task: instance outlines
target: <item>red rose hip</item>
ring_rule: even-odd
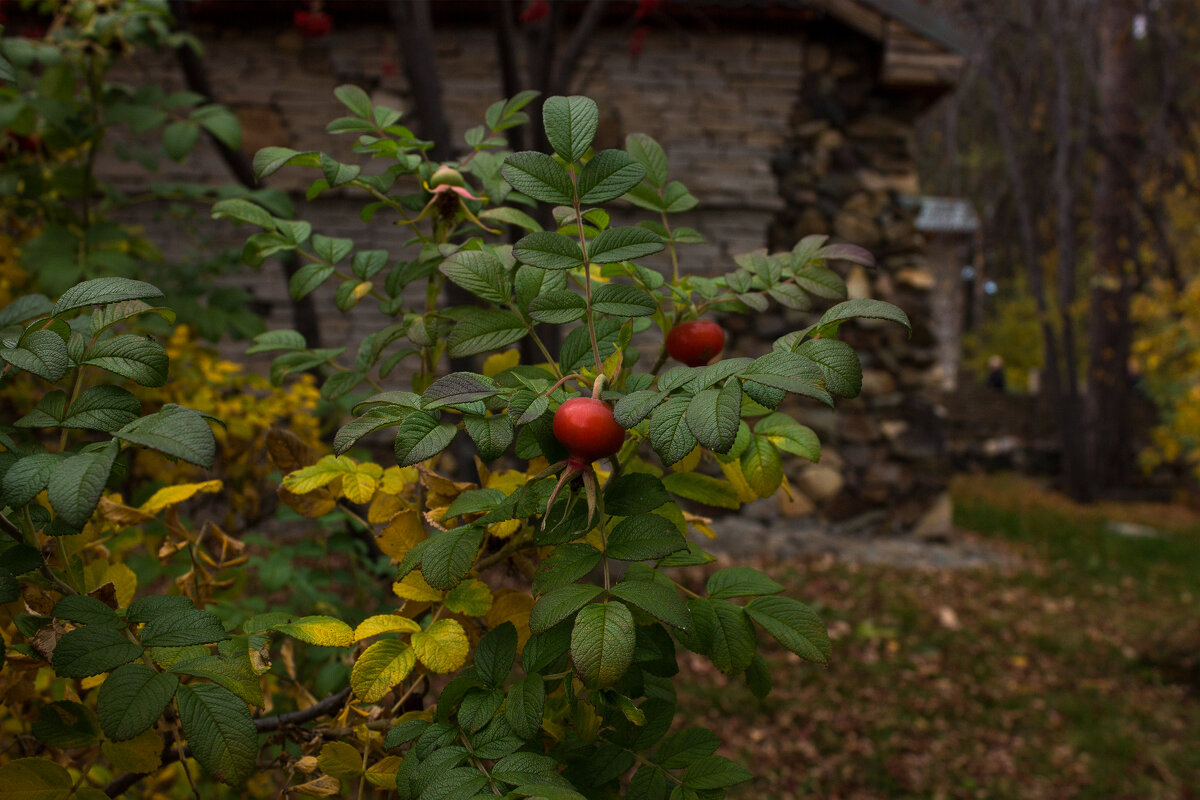
[[[725,336],[721,327],[714,322],[707,320],[697,320],[680,323],[671,329],[666,338],[667,351],[671,357],[691,367],[704,366],[722,351],[725,341]]]
[[[601,400],[585,397],[575,397],[567,400],[555,412],[552,429],[555,437],[568,451],[572,459],[586,463],[615,454],[621,447],[625,438],[625,430],[616,422],[611,408]]]

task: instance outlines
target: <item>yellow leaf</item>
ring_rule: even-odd
[[[489,534],[497,538],[509,538],[521,528],[522,520],[505,520],[505,521],[494,523],[487,528]]]
[[[366,780],[374,786],[394,790],[396,783],[396,777],[403,760],[400,756],[389,755],[385,757],[371,766],[366,773]]]
[[[486,488],[500,489],[508,496],[528,482],[528,476],[520,470],[512,469],[500,472],[491,472],[484,484]]]
[[[503,371],[519,364],[520,352],[515,349],[511,349],[502,353],[493,354],[487,357],[484,362],[482,368],[482,373],[487,377],[491,378]]]
[[[373,283],[368,281],[363,281],[356,285],[352,291],[352,295],[355,300],[360,300],[371,292],[373,288]]]
[[[95,585],[90,587],[89,591],[109,582],[113,583],[116,591],[118,605],[123,608],[127,607],[132,601],[138,585],[137,577],[131,568],[123,563],[108,564],[103,576]]]
[[[154,514],[168,507],[185,501],[199,493],[215,493],[221,489],[223,483],[219,480],[211,480],[203,482],[183,484],[165,487],[159,490],[140,506],[140,510],[145,513]]]
[[[444,619],[436,621],[425,631],[412,634],[412,648],[419,660],[431,671],[437,673],[447,673],[456,670],[465,663],[469,650],[469,642],[465,631],[457,620]]]
[[[505,588],[497,591],[494,596],[492,606],[486,616],[486,622],[489,629],[493,629],[501,625],[505,622],[511,622],[517,630],[518,636],[518,645],[521,649],[530,636],[529,623],[529,617],[534,601],[531,595],[514,589]]]
[[[357,466],[357,471],[378,480],[382,478],[384,471],[383,467],[373,462],[365,462]]]
[[[354,632],[354,641],[358,642],[370,637],[384,633],[401,632],[415,632],[420,630],[420,625],[414,620],[394,614],[383,614],[371,616],[358,625]]]
[[[379,524],[389,521],[397,514],[406,509],[408,505],[403,499],[396,495],[387,493],[381,484],[377,489],[367,513],[368,523]]]
[[[461,583],[448,593],[444,602],[447,609],[469,616],[482,617],[490,610],[493,600],[489,587],[481,581],[477,580]]]
[[[419,480],[419,473],[415,467],[391,467],[384,471],[381,482],[381,490],[394,495],[399,495],[405,491],[407,487],[411,486]]]
[[[344,647],[353,643],[353,631],[345,622],[328,616],[307,616],[290,623],[275,625],[272,629],[307,643],[322,646]]]
[[[336,778],[351,780],[357,778],[363,774],[362,754],[351,745],[341,741],[333,741],[325,744],[321,749],[318,756],[318,766],[325,773]]]
[[[393,592],[402,599],[424,602],[433,602],[440,601],[443,596],[442,592],[429,586],[419,570],[415,570],[404,577],[402,581],[393,583]]]
[[[109,674],[106,672],[98,675],[83,678],[80,683],[82,689],[86,691],[99,686],[103,684]]]
[[[361,467],[355,471],[343,476],[342,491],[346,499],[357,504],[364,504],[370,501],[376,490],[377,479],[364,472]]]
[[[112,522],[120,526],[128,526],[137,525],[153,519],[152,515],[123,504],[114,498],[102,497],[99,502],[98,510],[105,521]]]
[[[415,665],[416,659],[414,648],[402,641],[395,639],[385,639],[372,644],[358,657],[352,670],[350,682],[355,695],[367,703],[376,703],[408,676]]]
[[[750,487],[741,470],[739,461],[733,460],[728,462],[718,462],[721,469],[726,477],[736,490],[740,501],[744,504],[753,502],[759,499],[757,493]]]
[[[677,472],[690,472],[695,470],[700,462],[702,449],[697,445],[690,453],[674,465],[672,469]]]
[[[305,494],[297,494],[290,491],[281,485],[277,490],[278,497],[292,509],[306,518],[313,519],[323,516],[333,510],[336,506],[336,496],[327,488],[321,488]]]
[[[341,784],[339,780],[331,776],[326,775],[294,787],[290,790],[302,795],[317,797],[333,797],[341,794]]]
[[[414,510],[398,513],[381,532],[377,542],[382,552],[399,561],[414,546],[428,537],[421,518],[418,512]]]
[[[282,484],[285,489],[296,494],[305,494],[328,484],[338,478],[355,471],[355,463],[346,456],[323,456],[317,463],[295,471],[284,477]]]
[[[152,727],[132,739],[120,742],[104,741],[102,745],[103,754],[115,769],[123,772],[144,773],[154,772],[161,764],[161,756],[163,749],[162,735]]]

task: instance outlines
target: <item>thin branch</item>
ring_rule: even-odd
[[[605,11],[606,0],[591,0],[563,49],[551,74],[549,84],[550,94],[566,93],[569,89],[571,80],[582,56],[590,42],[594,31]]]

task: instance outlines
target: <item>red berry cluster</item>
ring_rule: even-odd
[[[304,38],[320,38],[330,33],[332,29],[332,19],[330,15],[318,9],[319,10],[297,10],[293,17],[293,24]]]

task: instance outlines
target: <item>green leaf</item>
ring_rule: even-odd
[[[101,340],[93,345],[86,353],[85,365],[96,366],[149,387],[160,387],[166,384],[169,360],[164,348],[155,340],[137,334],[124,334]]]
[[[19,368],[52,382],[60,380],[72,366],[66,344],[60,336],[52,330],[41,329],[32,331],[23,335],[17,347],[0,347],[0,361],[5,361]]]
[[[726,454],[733,446],[740,420],[742,391],[738,379],[729,379],[720,390],[708,389],[700,392],[690,401],[685,414],[685,421],[688,428],[702,446],[716,453]]]
[[[665,246],[661,238],[651,231],[638,227],[619,227],[606,230],[597,235],[588,245],[588,253],[590,262],[604,264],[636,259],[662,251]]]
[[[141,656],[143,648],[127,639],[119,630],[105,626],[83,626],[68,633],[59,640],[51,657],[51,663],[58,676],[70,678],[84,678],[110,671]]]
[[[690,727],[676,733],[666,739],[657,754],[656,761],[664,768],[672,770],[686,768],[698,760],[714,753],[721,743],[716,734],[709,730],[696,727]]]
[[[366,92],[357,86],[349,84],[339,85],[334,90],[334,96],[353,113],[357,116],[364,119],[370,119],[372,112],[372,103]]]
[[[783,477],[781,456],[775,446],[765,437],[756,435],[752,437],[746,449],[740,456],[740,464],[742,473],[750,487],[761,497],[769,497],[778,489],[782,482]]]
[[[446,448],[457,433],[454,424],[442,423],[424,411],[414,411],[406,416],[398,428],[394,446],[394,451],[400,466],[409,466],[433,457]]]
[[[476,673],[489,687],[500,687],[511,671],[517,652],[518,639],[516,630],[511,622],[505,622],[483,636],[475,650],[474,663]]]
[[[746,669],[756,652],[756,638],[754,628],[744,609],[726,600],[711,600],[704,598],[693,598],[688,601],[694,624],[688,631],[689,636],[694,631],[709,642],[705,652],[712,660],[714,666],[727,675],[737,675]],[[690,649],[692,644],[684,642]]]
[[[17,759],[0,766],[0,785],[5,787],[6,795],[15,800],[67,800],[72,794],[75,783],[68,771],[58,764],[45,758],[31,758]]]
[[[830,338],[806,340],[795,349],[796,353],[810,359],[818,365],[824,378],[825,388],[833,395],[849,398],[856,397],[862,389],[862,370],[857,354],[848,344],[839,340]]]
[[[449,257],[439,265],[439,270],[453,282],[480,298],[498,304],[506,304],[512,295],[512,286],[509,271],[493,254],[477,250],[460,250]]]
[[[648,473],[627,473],[610,480],[605,489],[604,498],[604,509],[607,514],[626,517],[650,512],[669,502],[670,498],[660,479]]]
[[[795,283],[802,289],[810,294],[824,299],[835,300],[845,299],[847,291],[845,284],[841,277],[831,270],[821,267],[810,267],[796,270],[794,277]]]
[[[662,147],[653,139],[647,135],[639,133],[635,133],[627,136],[625,141],[626,149],[631,156],[646,169],[646,179],[657,188],[662,188],[668,179],[668,164],[667,157]]]
[[[528,305],[529,316],[539,322],[554,324],[563,324],[574,321],[583,317],[586,311],[586,303],[584,298],[573,291],[562,289],[554,290],[536,296]]]
[[[35,318],[46,316],[52,313],[53,305],[48,298],[40,294],[27,294],[17,298],[0,311],[0,329],[13,325],[30,321]]]
[[[488,417],[469,415],[464,418],[464,428],[478,449],[480,458],[484,463],[489,463],[501,457],[513,443],[515,436],[512,418],[505,414],[498,414]]]
[[[175,694],[179,681],[177,675],[167,672],[158,672],[142,664],[126,664],[113,671],[107,678],[100,689],[97,702],[97,713],[105,734],[111,741],[125,741],[133,738],[153,726]]]
[[[556,153],[568,162],[578,161],[588,150],[595,136],[599,122],[599,114],[597,104],[592,99],[582,96],[552,96],[545,100],[542,111],[543,122],[548,142]]]
[[[405,680],[416,664],[416,657],[412,648],[406,643],[397,639],[384,639],[371,644],[355,661],[350,680],[351,686],[356,696],[368,703],[376,703],[395,687]]]
[[[455,325],[449,336],[449,353],[451,357],[462,357],[499,349],[522,339],[529,332],[519,318],[510,312],[497,309],[476,309]]]
[[[227,148],[235,151],[241,149],[242,133],[240,122],[225,106],[211,104],[195,109],[191,115],[191,119],[197,121],[211,135]]]
[[[5,472],[3,477],[4,499],[7,506],[18,508],[28,503],[45,488],[52,471],[64,458],[59,454],[42,452],[22,457]]]
[[[105,277],[82,282],[64,292],[54,306],[52,313],[56,316],[72,310],[92,305],[106,304],[132,300],[142,300],[164,296],[161,291],[149,283],[122,277]]]
[[[533,593],[539,595],[566,585],[571,584],[587,575],[601,562],[601,552],[591,545],[584,543],[569,543],[556,547],[539,565],[532,582]]]
[[[134,421],[115,433],[116,437],[134,444],[150,448],[207,469],[211,468],[215,454],[215,440],[208,422],[196,411],[173,404],[166,404],[160,411]]]
[[[609,283],[598,286],[593,292],[593,308],[596,312],[623,317],[637,317],[653,315],[658,309],[656,301],[642,290],[636,287]]]
[[[514,189],[536,200],[557,205],[569,205],[573,203],[574,189],[570,176],[557,161],[547,154],[533,151],[525,151],[512,154],[506,157],[501,167],[501,174]]]
[[[304,350],[307,345],[304,336],[297,331],[284,329],[267,331],[255,336],[253,340],[254,344],[246,350],[247,356],[265,352]]]
[[[689,766],[683,775],[683,785],[700,791],[719,789],[747,781],[754,777],[745,768],[722,756],[713,755],[705,757]]]
[[[747,686],[758,699],[764,699],[770,694],[772,687],[771,674],[765,660],[761,655],[756,653],[744,675]]]
[[[619,425],[627,429],[634,427],[653,411],[665,397],[664,393],[654,390],[638,390],[621,397],[614,406],[614,416]]]
[[[824,625],[816,613],[806,605],[788,597],[772,596],[755,598],[746,605],[745,609],[752,619],[770,633],[781,645],[802,658],[819,663],[826,663],[832,651],[831,643]]]
[[[655,514],[641,514],[625,518],[612,529],[607,542],[607,555],[611,558],[628,561],[639,561],[663,557],[686,547],[686,542],[672,521]]]
[[[71,749],[95,745],[100,736],[100,728],[93,711],[84,705],[70,701],[58,701],[41,706],[38,715],[31,728],[31,732],[40,742],[59,749]],[[10,787],[5,786],[5,796],[11,796]]]
[[[515,733],[522,738],[528,740],[534,739],[540,731],[545,700],[545,687],[542,677],[535,672],[516,683],[509,689],[505,705],[505,717]]]
[[[53,608],[53,617],[65,620],[81,625],[97,625],[122,630],[127,626],[112,608],[96,598],[86,595],[68,595],[60,600]]]
[[[499,392],[494,380],[481,375],[469,372],[455,372],[442,377],[433,382],[425,391],[421,398],[422,409],[429,410],[444,406],[468,403],[493,396]]]
[[[266,210],[260,206],[248,200],[241,198],[230,198],[216,202],[213,206],[211,214],[214,219],[227,218],[249,223],[269,231],[275,231],[277,227],[274,217]]]
[[[213,643],[230,638],[219,618],[212,613],[193,608],[174,611],[154,616],[140,632],[139,638],[144,647],[175,647]]]
[[[686,603],[673,588],[651,580],[626,580],[612,587],[609,593],[632,604],[667,624],[680,629],[687,628],[691,620]]]
[[[178,686],[176,700],[184,735],[197,761],[216,779],[231,785],[241,785],[255,772],[258,749],[257,733],[249,711],[244,702],[224,688],[210,684],[193,684]]]
[[[524,212],[510,207],[499,207],[485,210],[478,215],[480,219],[493,220],[518,227],[530,232],[541,231],[542,227],[537,221]]]
[[[125,388],[114,385],[99,385],[84,391],[70,406],[65,417],[62,421],[62,427],[70,428],[98,430],[111,433],[138,418],[141,410],[140,401]]]
[[[320,156],[320,164],[326,181],[329,187],[338,187],[350,182],[357,178],[361,172],[361,166],[341,163],[323,153]]]
[[[254,671],[247,650],[237,654],[223,655],[207,655],[174,663],[170,667],[170,671],[174,673],[206,678],[227,689],[250,705],[263,706],[263,695],[258,675]]]
[[[599,152],[582,168],[578,180],[578,190],[581,203],[590,204],[602,203],[619,197],[642,181],[646,174],[646,168],[623,151],[611,149]]]
[[[761,418],[755,425],[755,433],[766,437],[781,450],[817,462],[820,456],[820,442],[815,432],[784,414],[777,412]]]
[[[672,397],[654,409],[650,417],[650,439],[652,447],[666,466],[675,464],[689,454],[698,443],[684,420],[690,401],[688,397]]]
[[[289,164],[299,164],[307,166],[316,166],[318,162],[318,154],[314,151],[307,151],[303,152],[284,147],[266,147],[257,152],[253,160],[253,167],[257,178],[261,179],[270,175]]]
[[[706,589],[710,597],[721,599],[750,596],[772,595],[783,591],[784,587],[759,571],[748,567],[740,566],[719,570],[708,578]]]
[[[430,586],[446,591],[451,589],[460,582],[473,565],[484,535],[483,529],[475,526],[465,526],[432,535],[422,557],[421,572]]]
[[[727,482],[694,471],[673,473],[664,476],[663,483],[669,492],[683,498],[715,507],[737,510],[741,505],[736,489]]]
[[[548,231],[542,231],[526,235],[514,245],[513,254],[520,262],[543,269],[562,270],[582,267],[584,263],[584,256],[579,244],[576,240],[559,233]]]
[[[680,213],[693,209],[698,203],[697,199],[689,193],[685,186],[678,181],[672,181],[663,188],[663,202],[666,206],[665,210],[669,213]]]
[[[115,441],[110,441],[102,450],[70,456],[55,468],[48,481],[48,498],[56,514],[72,527],[81,529],[91,516],[98,503],[113,466],[119,448]]]
[[[624,676],[632,662],[636,638],[633,618],[627,606],[618,602],[604,602],[589,605],[582,609],[576,618],[571,639],[571,656],[576,672],[587,686],[611,686]]]
[[[860,318],[880,319],[895,322],[904,326],[911,336],[912,326],[907,315],[902,310],[887,302],[866,298],[861,298],[842,302],[828,309],[815,326],[819,330],[836,330],[841,323],[849,319]]]
[[[146,623],[157,616],[189,609],[194,609],[194,604],[190,598],[180,595],[145,595],[134,600],[127,611],[126,618],[128,622],[136,624]]]
[[[630,800],[667,800],[668,795],[667,776],[665,772],[652,765],[644,765],[639,768],[630,781],[626,797]]]
[[[573,584],[554,590],[539,598],[532,609],[529,622],[530,630],[535,634],[544,632],[560,622],[570,617],[601,593],[601,587],[588,584]]]
[[[198,124],[190,120],[171,123],[164,128],[163,137],[163,145],[166,156],[178,162],[182,162],[190,154],[198,140],[200,129]]]
[[[326,282],[335,273],[335,267],[315,262],[304,265],[292,275],[289,281],[289,291],[293,299],[298,300],[306,296]]]

